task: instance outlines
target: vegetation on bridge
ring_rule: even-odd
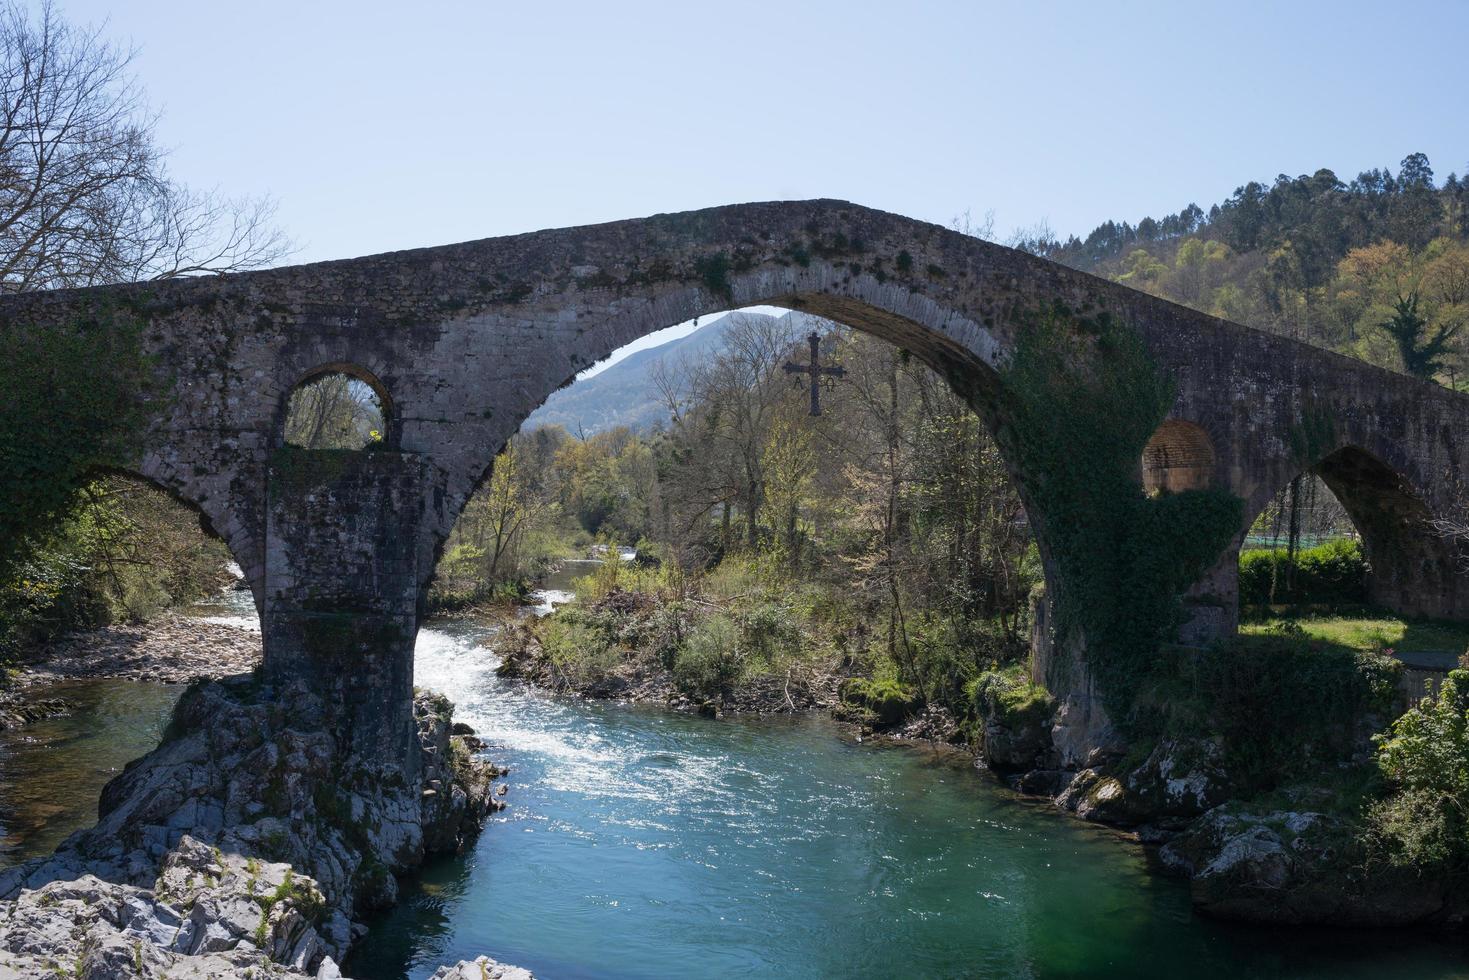
[[[1083,641],[1088,662],[1115,722],[1131,730],[1149,727],[1134,696],[1159,669],[1159,648],[1180,620],[1180,594],[1217,559],[1242,522],[1243,502],[1218,488],[1146,495],[1137,480],[1137,463],[1148,440],[1174,403],[1174,385],[1154,364],[1136,333],[1104,312],[1086,317],[1060,307],[1031,313],[1004,376],[1001,432],[1036,510],[1044,518],[1038,529],[1055,572],[1052,600],[1059,643]]]
[[[226,556],[222,547],[210,547],[200,539],[196,519],[142,482],[101,473],[136,465],[143,430],[162,396],[152,365],[140,351],[140,325],[133,317],[113,309],[100,309],[86,321],[49,329],[15,321],[0,325],[0,335],[9,363],[6,412],[0,413],[0,485],[6,488],[0,515],[0,665],[26,645],[60,631],[121,616],[140,615],[218,585]]]

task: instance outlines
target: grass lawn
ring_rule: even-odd
[[[1260,635],[1276,632],[1286,623],[1295,623],[1310,637],[1332,645],[1352,650],[1373,651],[1389,648],[1399,652],[1422,651],[1462,653],[1469,648],[1469,625],[1429,621],[1406,620],[1380,613],[1357,615],[1319,615],[1285,616],[1248,620],[1241,623],[1240,632],[1245,635]]]

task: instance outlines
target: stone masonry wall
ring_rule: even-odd
[[[734,206],[223,277],[0,298],[0,317],[10,322],[64,320],[103,301],[131,309],[147,321],[145,342],[174,396],[152,426],[136,471],[196,505],[237,556],[264,614],[268,670],[314,676],[338,693],[347,711],[406,700],[418,600],[453,522],[498,450],[548,394],[625,343],[676,322],[763,302],[803,309],[888,339],[936,368],[993,425],[1004,425],[999,373],[1029,310],[1055,307],[1116,316],[1140,332],[1154,358],[1179,384],[1172,418],[1194,424],[1207,440],[1214,468],[1203,477],[1245,498],[1248,519],[1296,473],[1318,468],[1367,527],[1379,599],[1410,612],[1469,617],[1469,588],[1444,547],[1427,533],[1422,517],[1449,514],[1460,504],[1469,400],[1444,389],[1185,309],[1040,259],[921,222],[835,200]],[[281,497],[277,455],[286,398],[295,385],[325,368],[345,368],[370,381],[388,398],[387,450],[325,490]],[[1233,628],[1235,555],[1230,548],[1191,593],[1197,612],[1189,637],[1198,643]],[[348,617],[354,625],[341,653],[327,655],[311,636]],[[361,737],[393,745],[402,710],[382,708],[381,724]],[[1089,698],[1084,670],[1068,670],[1079,698]],[[376,661],[369,644],[401,630]],[[1084,668],[1079,650],[1055,656]],[[1043,551],[1045,515],[1033,514]],[[1029,475],[1013,473],[1023,498]]]

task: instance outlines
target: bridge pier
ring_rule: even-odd
[[[423,456],[385,451],[307,450],[286,446],[275,453],[270,464],[265,548],[264,671],[267,683],[283,686],[301,681],[321,696],[327,708],[326,724],[336,732],[348,754],[365,763],[399,765],[410,778],[419,768],[412,706],[413,651],[418,627],[425,501],[432,499],[432,467]]]

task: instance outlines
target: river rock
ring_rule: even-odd
[[[432,980],[534,980],[534,975],[525,969],[502,964],[486,956],[481,956],[473,960],[465,960],[451,966],[441,966],[432,976]]]
[[[1232,786],[1224,766],[1222,738],[1163,739],[1157,744],[1144,762],[1125,775],[1125,785],[1136,799],[1138,808],[1152,820],[1195,817],[1225,802],[1231,796]]]
[[[452,736],[452,704],[438,695],[420,694],[413,705],[422,758],[418,785],[408,786],[397,769],[377,770],[339,751],[334,735],[318,726],[322,705],[301,687],[270,691],[244,679],[195,686],[179,701],[165,743],[128,767],[104,788],[97,827],[73,835],[52,855],[0,872],[0,976],[49,976],[58,962],[86,977],[228,977],[269,964],[269,975],[338,977],[335,965],[360,932],[351,917],[396,898],[396,875],[414,868],[427,854],[458,851],[474,836],[486,814],[503,805],[492,796],[493,767],[472,756],[461,736]]]
[[[960,727],[952,713],[942,706],[925,705],[922,709],[890,730],[885,734],[897,738],[926,741],[947,744],[959,742],[963,736]]]
[[[1419,875],[1415,870],[1372,859],[1363,849],[1361,828],[1338,817],[1318,812],[1278,810],[1253,811],[1240,804],[1228,804],[1208,811],[1158,852],[1165,867],[1190,878],[1191,894],[1196,910],[1215,917],[1263,923],[1380,926],[1461,919],[1463,899],[1451,893],[1446,878]]]
[[[239,976],[269,960],[301,976],[326,961],[322,941],[309,920],[320,910],[322,898],[312,879],[295,875],[289,866],[227,855],[186,836],[167,860],[154,890],[106,881],[91,875],[49,882],[0,905],[0,975],[29,976],[52,975],[49,963],[75,964],[75,976],[103,978],[140,977]]]
[[[1088,768],[1078,772],[1054,800],[1058,806],[1088,821],[1123,827],[1131,827],[1143,822],[1147,814],[1137,797],[1116,777],[1098,768]]]
[[[1058,769],[1032,769],[1013,778],[1012,786],[1020,792],[1032,795],[1052,797],[1058,796],[1070,782],[1074,774]]]
[[[1044,720],[1031,724],[1012,726],[992,717],[984,723],[982,759],[993,769],[1008,772],[1028,770],[1043,766],[1051,749],[1050,724]]]
[[[256,630],[172,614],[144,624],[121,624],[67,635],[35,653],[21,680],[27,686],[63,679],[110,677],[168,683],[187,683],[247,673],[259,665],[262,655],[261,633]]]
[[[64,716],[74,710],[74,704],[63,698],[48,698],[26,699],[22,693],[15,693],[7,697],[0,705],[0,731],[11,730],[41,719]]]

